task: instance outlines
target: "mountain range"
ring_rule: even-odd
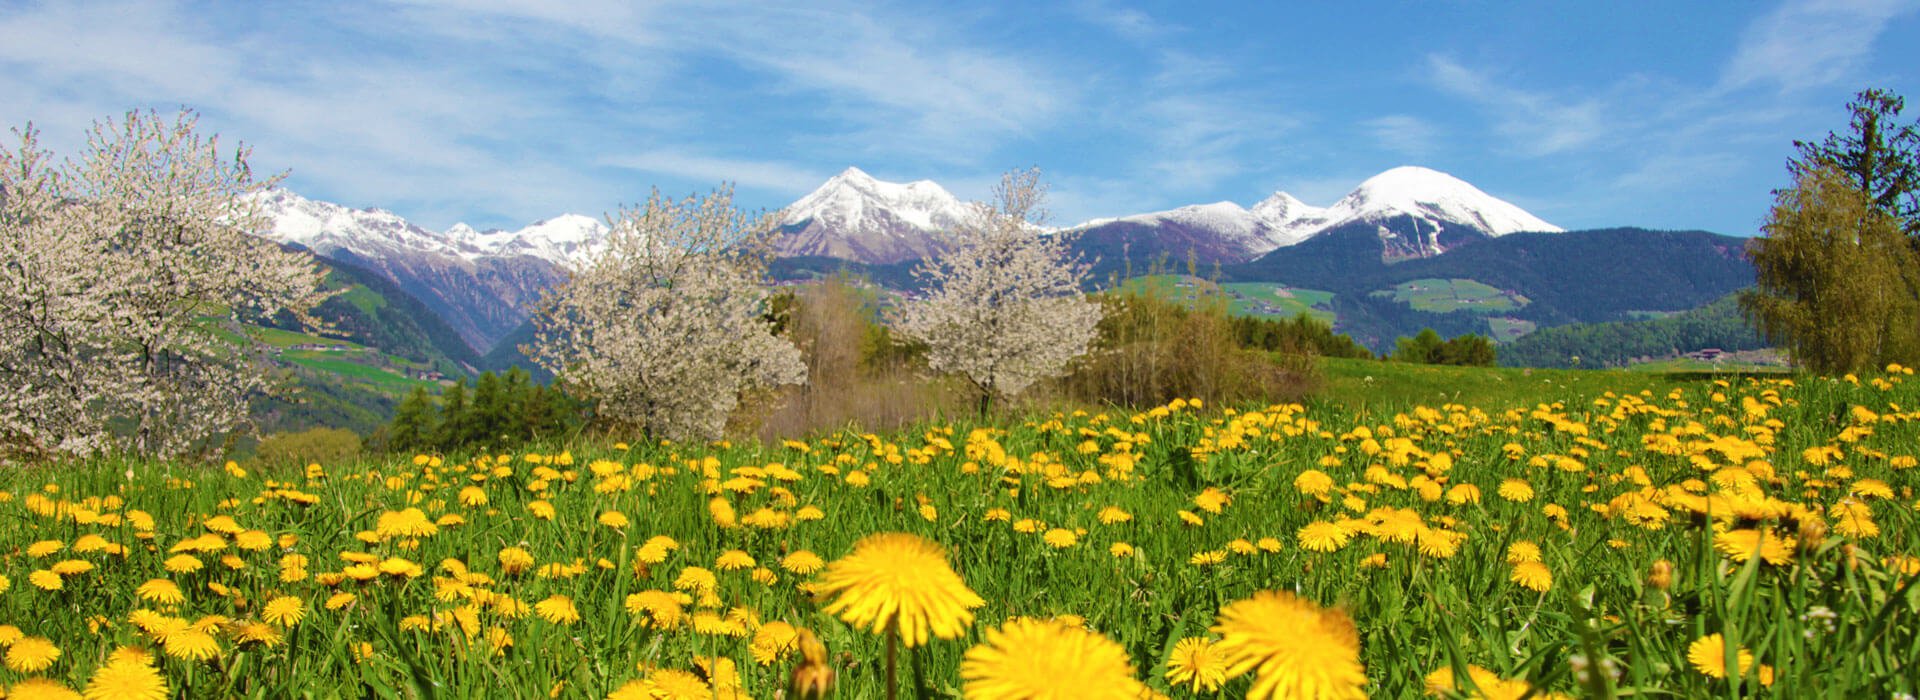
[[[1314,206],[1279,191],[1248,207],[1222,201],[1087,221],[1051,230],[1072,238],[1074,248],[1102,280],[1180,263],[1203,265],[1231,279],[1308,286],[1363,298],[1377,290],[1355,284],[1396,284],[1394,270],[1458,268],[1451,265],[1404,265],[1408,262],[1449,259],[1478,244],[1522,233],[1553,237],[1572,235],[1513,204],[1489,195],[1450,174],[1407,165],[1372,176],[1329,206]],[[527,338],[525,325],[541,294],[564,280],[566,266],[585,259],[606,237],[605,221],[567,213],[514,230],[477,230],[460,223],[441,233],[424,229],[385,209],[354,209],[276,189],[263,195],[263,205],[275,224],[265,236],[381,276],[414,297],[456,333],[475,357],[512,358],[500,348]],[[966,222],[973,208],[931,180],[893,184],[849,167],[777,214],[775,275],[794,279],[849,266],[889,286],[909,287],[916,262],[943,249],[944,233]],[[1684,249],[1717,258],[1705,263],[1718,274],[1708,287],[1671,295],[1672,300],[1714,299],[1751,270],[1735,259],[1731,273],[1720,274],[1739,238],[1691,248],[1668,240],[1614,236],[1615,245],[1650,245],[1665,251]],[[1493,246],[1476,258],[1498,269],[1500,250],[1524,255],[1542,246]],[[1531,312],[1547,323],[1594,319],[1538,307]],[[1549,268],[1575,261],[1520,261],[1521,267]],[[1390,343],[1393,323],[1375,330]],[[1584,244],[1543,248],[1588,251]]]

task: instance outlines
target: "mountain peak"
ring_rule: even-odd
[[[1394,217],[1412,216],[1442,229],[1450,224],[1468,226],[1495,237],[1516,232],[1558,232],[1562,230],[1515,205],[1487,194],[1467,182],[1444,172],[1417,166],[1402,166],[1387,170],[1370,178],[1327,210],[1329,217],[1336,220],[1362,219],[1375,222]]]
[[[892,262],[924,256],[936,249],[935,235],[964,221],[970,208],[930,179],[898,184],[876,179],[856,167],[849,167],[788,207],[781,221],[786,230],[775,243],[781,255],[825,255],[871,262]]]

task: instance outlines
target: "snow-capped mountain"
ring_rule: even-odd
[[[1451,175],[1423,167],[1401,166],[1371,177],[1331,206],[1317,209],[1281,191],[1254,207],[1291,241],[1281,245],[1290,245],[1330,231],[1361,225],[1371,226],[1384,244],[1386,258],[1430,257],[1472,238],[1495,237],[1517,232],[1561,232],[1559,228],[1506,201],[1494,197]]]
[[[471,260],[493,257],[531,256],[559,265],[580,259],[607,239],[607,226],[596,218],[568,213],[513,231],[496,230],[478,231],[461,222],[443,232],[433,232],[420,227],[384,209],[353,209],[333,203],[307,199],[285,189],[276,189],[265,193],[260,201],[275,224],[266,237],[285,243],[294,243],[328,256],[343,250],[362,258],[427,253],[452,255]]]
[[[1469,240],[1523,231],[1556,232],[1561,229],[1443,172],[1406,165],[1375,175],[1329,207],[1313,207],[1285,192],[1277,192],[1248,210],[1230,202],[1183,207],[1173,210],[1090,221],[1071,228],[1080,234],[1080,248],[1096,255],[1111,255],[1121,251],[1135,263],[1164,255],[1183,260],[1189,255],[1201,262],[1239,263],[1283,247],[1295,245],[1329,232],[1366,229],[1381,239],[1385,259],[1435,256]]]
[[[933,181],[923,180],[903,184],[880,181],[857,168],[850,167],[786,208],[774,246],[781,256],[828,256],[870,263],[890,263],[924,257],[940,249],[938,234],[962,222],[970,213],[969,207]]]
[[[269,239],[306,248],[325,258],[365,268],[394,282],[446,321],[478,353],[483,353],[525,321],[541,294],[564,279],[563,267],[587,254],[607,238],[604,223],[586,216],[568,214],[538,222],[516,231],[479,231],[460,223],[444,232],[428,231],[391,212],[378,209],[354,209],[276,189],[263,194],[261,202],[274,227],[262,234]]]

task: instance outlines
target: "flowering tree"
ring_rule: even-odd
[[[904,304],[894,321],[904,337],[926,344],[930,368],[963,376],[979,391],[979,409],[984,415],[995,397],[1014,397],[1037,381],[1062,374],[1070,361],[1084,354],[1095,337],[1103,309],[1080,291],[1088,268],[1070,256],[1066,235],[1043,230],[1045,190],[1035,169],[1004,174],[993,203],[975,203],[971,219],[951,233],[946,252],[924,263],[916,274],[925,283],[925,296]]]
[[[40,147],[36,129],[15,130],[19,147],[0,153],[0,458],[42,458],[55,454],[89,455],[114,450],[161,456],[180,455],[245,421],[248,395],[268,388],[264,374],[244,349],[213,332],[220,319],[259,319],[286,311],[302,316],[322,299],[321,274],[310,255],[285,250],[251,234],[268,226],[253,196],[279,179],[254,180],[242,145],[223,155],[217,138],[195,133],[196,115],[184,110],[171,120],[131,111],[122,122],[96,122],[79,159],[57,162]]]
[[[535,319],[537,335],[530,354],[571,391],[596,404],[597,417],[611,424],[669,438],[718,437],[745,390],[805,382],[805,367],[795,346],[773,334],[763,315],[769,294],[766,279],[768,242],[776,224],[772,216],[749,217],[734,209],[730,187],[702,197],[673,201],[655,191],[643,208],[626,208],[610,219],[607,245],[573,270],[569,282],[545,298]]]

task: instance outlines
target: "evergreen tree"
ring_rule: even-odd
[[[1794,188],[1780,192],[1760,238],[1747,251],[1756,268],[1758,287],[1742,295],[1741,307],[1771,342],[1787,347],[1797,362],[1817,372],[1832,373],[1862,370],[1894,361],[1910,364],[1920,344],[1920,273],[1913,250],[1904,244],[1900,224],[1842,169],[1833,166],[1796,173]]]
[[[472,398],[471,419],[468,426],[469,430],[462,442],[483,446],[491,446],[503,444],[511,419],[509,397],[503,389],[500,377],[489,370],[477,378]]]
[[[471,417],[467,404],[464,380],[456,380],[453,385],[447,388],[442,397],[442,418],[435,441],[442,450],[450,451],[465,445]]]
[[[424,386],[416,386],[398,406],[389,431],[388,444],[390,450],[399,452],[418,451],[432,448],[435,442],[438,418],[431,398]]]
[[[1798,181],[1813,171],[1828,167],[1836,168],[1858,189],[1867,196],[1872,206],[1896,218],[1902,231],[1920,243],[1920,122],[1901,126],[1897,121],[1904,107],[1904,99],[1888,90],[1869,89],[1859,93],[1847,107],[1852,114],[1847,134],[1830,133],[1821,143],[1794,141],[1801,156],[1788,162],[1789,173]]]
[[[536,429],[544,425],[526,420],[527,413],[526,408],[533,399],[533,391],[539,387],[531,383],[531,377],[527,371],[517,365],[509,368],[503,377],[503,393],[505,400],[500,412],[502,422],[498,432],[511,441],[524,442],[531,439]]]

